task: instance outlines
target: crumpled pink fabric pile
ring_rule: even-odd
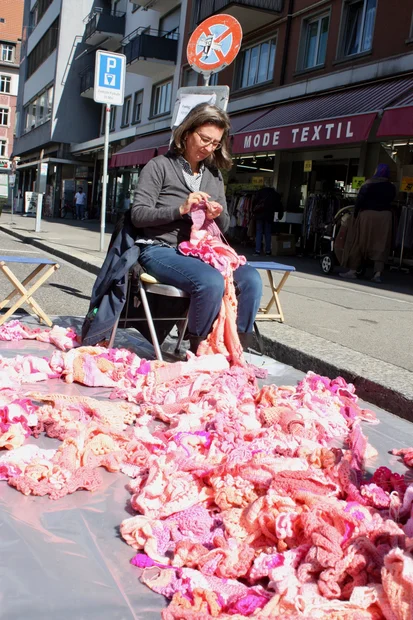
[[[233,272],[240,266],[246,264],[246,258],[237,254],[233,248],[227,243],[215,221],[207,218],[206,213],[206,203],[200,203],[192,206],[191,211],[192,224],[190,240],[181,243],[178,248],[182,254],[198,257],[221,272],[224,277],[225,283],[224,295],[220,311],[211,331],[206,340],[200,344],[197,354],[200,355],[220,353],[226,355],[234,365],[245,365],[243,351],[236,328],[237,302],[233,277]]]
[[[76,333],[71,327],[67,328],[55,325],[50,329],[32,328],[22,323],[18,320],[11,320],[0,327],[0,341],[16,341],[26,339],[35,340],[51,344],[64,351],[71,349],[74,347],[79,346],[80,342]]]
[[[50,359],[32,356],[1,359],[0,382],[0,478],[26,495],[47,495],[53,500],[81,489],[93,491],[101,484],[99,468],[129,475],[130,507],[136,513],[121,523],[121,536],[136,552],[132,559],[144,584],[171,600],[163,620],[227,618],[269,618],[337,620],[410,620],[413,616],[413,486],[387,468],[380,468],[366,481],[362,464],[375,453],[361,430],[361,421],[376,423],[373,413],[361,408],[353,387],[340,378],[333,380],[310,373],[295,387],[268,385],[260,388],[250,367],[230,365],[225,354],[191,357],[188,361],[172,364],[145,361],[126,350],[80,347],[72,350],[54,352]],[[40,393],[28,385],[49,378],[111,388],[111,400]],[[56,450],[40,450],[32,440],[43,433],[62,441]],[[410,465],[412,449],[397,452]],[[2,383],[9,374],[14,386]]]

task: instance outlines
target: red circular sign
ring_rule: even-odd
[[[242,38],[242,29],[240,24],[235,18],[230,15],[224,14],[218,14],[206,19],[193,32],[187,46],[187,54],[188,62],[195,71],[205,73],[217,72],[220,71],[233,62],[240,49]]]

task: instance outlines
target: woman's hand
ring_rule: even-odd
[[[179,207],[180,214],[183,215],[189,213],[193,204],[198,204],[202,202],[207,202],[210,196],[204,192],[194,192],[189,194],[184,204]]]
[[[212,201],[207,203],[207,206],[206,217],[211,220],[216,218],[222,213],[223,209],[223,207],[218,203],[214,201]]]

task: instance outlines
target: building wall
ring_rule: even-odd
[[[125,86],[125,98],[130,97],[132,107],[135,93],[142,90],[143,97],[141,121],[137,124],[130,122],[127,127],[122,127],[122,106],[117,107],[115,127],[110,135],[110,144],[116,144],[115,149],[120,148],[123,141],[131,139],[136,135],[148,133],[170,127],[170,121],[177,90],[180,84],[180,60],[182,53],[183,37],[180,37],[178,51],[178,61],[176,65],[171,65],[169,72],[163,76],[161,81],[172,79],[171,113],[152,119],[151,109],[153,85],[160,81],[156,69],[156,62],[154,66],[154,77],[147,77],[130,72],[127,67]],[[117,9],[126,12],[125,38],[139,28],[147,27],[158,30],[161,18],[165,15],[155,10],[136,10],[136,5],[130,2],[121,2]],[[78,143],[72,145],[72,152],[79,152],[87,148],[103,148],[103,137],[101,133],[102,122],[99,129],[92,138],[85,137],[81,140],[73,141]],[[182,34],[185,30],[186,8],[187,0],[182,0],[181,5],[180,28]],[[171,10],[179,6],[179,2],[171,0],[170,5]],[[99,115],[101,119],[101,106],[99,106]]]
[[[370,51],[347,58],[340,57],[341,31],[343,20],[343,0],[336,0],[324,2],[314,2],[310,0],[295,0],[294,7],[295,13],[292,22],[286,77],[286,84],[303,79],[303,73],[297,71],[297,58],[300,47],[303,22],[310,17],[326,13],[330,15],[330,24],[328,39],[326,61],[323,67],[307,71],[307,74],[320,75],[361,64],[376,62],[384,58],[401,55],[413,51],[412,44],[407,42],[409,38],[413,8],[413,3],[408,0],[378,0],[375,19],[373,47]],[[285,24],[280,27],[285,33]]]
[[[267,83],[236,90],[236,76],[241,64],[241,56],[218,76],[218,83],[229,85],[231,89],[230,111],[240,111],[251,107],[318,92],[413,70],[413,51],[412,24],[413,4],[412,0],[377,0],[377,6],[372,50],[343,59],[339,56],[342,31],[344,0],[285,0],[283,12],[278,16],[268,12],[268,25],[243,36],[242,50],[276,34],[277,38],[277,46],[273,78]],[[302,71],[298,65],[298,59],[303,41],[303,23],[306,19],[322,13],[330,13],[330,21],[325,63],[318,68]],[[188,14],[181,63],[186,64],[186,47],[191,31],[191,18]],[[189,10],[197,0],[190,0]],[[287,46],[287,29],[291,29]],[[292,7],[293,11],[289,20],[289,11]]]
[[[15,54],[13,62],[2,62],[0,57],[0,75],[11,78],[11,84],[10,93],[6,94],[0,93],[0,106],[5,107],[9,109],[9,114],[8,127],[0,127],[0,139],[7,139],[7,150],[6,157],[10,157],[13,151],[16,108],[18,89],[19,63],[20,57],[20,43],[22,28],[22,23],[24,0],[1,0],[0,5],[0,18],[4,19],[4,22],[0,22],[0,48],[2,42],[11,44],[15,46]]]
[[[0,24],[0,39],[6,39],[17,42],[17,40],[21,38],[24,4],[24,0],[1,0],[0,5],[0,17],[4,18],[6,22]]]
[[[64,0],[61,7],[59,39],[57,51],[57,57],[52,118],[52,141],[68,143],[91,138],[95,136],[98,130],[99,122],[99,106],[94,101],[81,97],[79,91],[79,72],[92,62],[88,54],[81,55],[88,48],[80,41],[84,31],[84,19],[90,12],[93,6],[93,0]]]

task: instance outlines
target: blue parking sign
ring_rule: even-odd
[[[112,105],[123,105],[125,76],[126,62],[126,58],[123,54],[119,54],[98,50],[96,54],[95,83],[94,88],[94,100],[101,103],[108,103]]]

